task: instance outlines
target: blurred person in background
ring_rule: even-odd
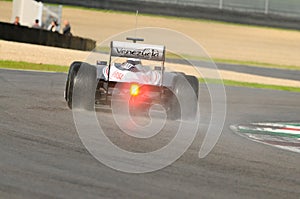
[[[32,28],[40,29],[42,27],[39,25],[39,21],[40,20],[36,19],[34,24],[33,24]]]
[[[49,24],[48,30],[54,32],[58,32],[57,27],[58,29],[58,24],[56,20],[53,20],[50,25]]]
[[[68,20],[64,20],[64,23],[63,34],[68,36],[72,36],[70,23],[69,22]]]
[[[17,26],[18,26],[22,25],[20,23],[20,18],[21,17],[17,16],[16,15],[15,20],[13,24]]]

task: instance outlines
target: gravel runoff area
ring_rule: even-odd
[[[275,64],[290,65],[300,66],[300,31],[295,31],[269,28],[230,24],[188,19],[148,16],[140,15],[138,19],[138,27],[159,27],[172,29],[183,33],[192,38],[204,47],[211,57],[215,58],[259,62]],[[99,42],[114,35],[127,30],[135,28],[136,19],[134,14],[120,13],[104,11],[98,11],[86,9],[63,7],[63,19],[68,19],[71,23],[73,35],[91,38]],[[0,21],[10,22],[12,17],[12,2],[0,1]]]
[[[139,26],[143,25],[144,27],[151,26],[161,27],[173,29],[181,32],[193,38],[203,46],[212,57],[226,59],[254,61],[277,64],[294,65],[299,65],[300,61],[300,44],[300,32],[267,28],[250,27],[224,24],[205,21],[186,20],[173,18],[166,18],[145,16],[141,15],[139,18]],[[104,40],[112,35],[116,34],[134,27],[135,21],[135,15],[120,13],[102,12],[84,9],[72,8],[67,7],[63,9],[63,18],[71,21],[73,34],[91,38],[100,41]],[[68,65],[75,60],[84,60],[90,53],[86,52],[57,48],[3,41],[0,40],[0,60],[6,60],[23,61],[35,63],[63,65]],[[285,80],[279,79],[219,70],[222,78],[231,80],[287,86],[295,86],[300,87],[300,81]],[[10,22],[12,10],[12,6],[11,2],[0,1],[0,21]],[[119,23],[121,18],[122,24]]]

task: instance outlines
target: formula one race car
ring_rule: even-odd
[[[95,106],[110,106],[113,96],[118,96],[113,99],[123,100],[122,96],[129,96],[129,104],[133,109],[142,108],[146,110],[154,104],[159,104],[164,107],[168,117],[171,119],[192,119],[196,117],[198,108],[198,103],[199,81],[195,76],[186,75],[181,72],[165,72],[165,46],[153,45],[138,43],[112,41],[110,48],[110,56],[109,61],[99,61],[94,65],[83,62],[73,62],[70,67],[66,83],[65,96],[69,108],[75,108],[79,107],[88,110],[94,110]],[[154,66],[143,64],[142,61],[149,62],[155,62]],[[114,60],[122,60],[121,62],[113,61]],[[140,103],[130,103],[138,101]]]

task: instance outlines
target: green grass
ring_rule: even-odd
[[[167,52],[166,55],[167,58],[174,59],[183,59],[203,61],[208,61],[208,62],[212,61],[216,63],[230,64],[247,66],[252,67],[272,68],[281,69],[296,70],[300,70],[300,66],[287,65],[283,65],[260,62],[250,61],[233,60],[229,59],[213,58],[211,59],[207,57],[201,57],[186,55],[181,55],[175,54],[171,52]]]
[[[52,72],[68,72],[69,67],[65,66],[52,65],[44,64],[39,64],[23,62],[10,61],[0,60],[0,68],[6,69],[27,70],[41,71]],[[269,89],[274,90],[278,90],[294,92],[300,92],[300,88],[296,87],[281,86],[275,85],[262,84],[254,83],[242,82],[230,80],[205,79],[199,79],[200,83],[213,84],[223,84],[229,86],[245,87],[252,88]]]
[[[10,69],[27,70],[48,71],[46,72],[68,72],[69,67],[65,66],[53,65],[43,64],[39,64],[23,62],[10,61],[0,60],[0,68]]]
[[[214,62],[219,63],[223,63],[239,65],[243,65],[257,67],[272,68],[281,69],[296,70],[300,70],[300,66],[287,65],[283,65],[267,63],[262,62],[248,61],[232,60],[228,59],[212,58]]]
[[[213,84],[223,84],[227,86],[235,86],[239,87],[256,88],[262,89],[277,90],[293,92],[300,92],[300,87],[294,87],[275,85],[263,84],[255,83],[243,82],[231,80],[210,79],[209,79],[199,79],[200,83]]]

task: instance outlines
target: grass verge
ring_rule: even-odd
[[[227,80],[211,79],[200,79],[198,80],[202,83],[213,84],[223,84],[227,86],[235,86],[239,87],[256,88],[263,89],[276,90],[293,92],[300,92],[300,87],[293,87],[276,85],[264,84],[255,83],[243,82],[231,80]]]
[[[68,72],[69,67],[65,66],[54,65],[44,64],[40,64],[24,62],[8,61],[4,60],[0,60],[0,68],[10,69],[27,70],[48,71],[46,72]]]
[[[238,65],[243,65],[253,67],[271,68],[278,69],[296,70],[300,70],[300,66],[287,65],[283,65],[267,63],[251,61],[247,61],[233,60],[225,59],[213,58],[213,61],[217,63],[231,64]]]
[[[216,64],[220,63],[224,64],[241,65],[251,67],[270,68],[276,69],[293,70],[300,70],[300,66],[288,65],[273,64],[269,63],[260,62],[252,61],[248,61],[225,59],[218,58],[200,57],[182,54],[176,54],[169,52],[167,52],[166,55],[167,58],[176,60],[177,59],[184,59],[198,61],[205,61],[210,62],[212,61],[216,63]]]
[[[39,64],[24,62],[8,61],[4,60],[0,60],[0,68],[6,69],[25,70],[43,71],[50,72],[68,72],[69,67],[67,66],[52,65],[44,64]],[[229,86],[245,87],[252,88],[269,89],[274,90],[278,90],[294,92],[300,92],[300,88],[298,87],[292,87],[284,86],[272,85],[264,84],[252,83],[244,82],[229,80],[206,79],[199,79],[200,83],[217,84],[223,84]]]

